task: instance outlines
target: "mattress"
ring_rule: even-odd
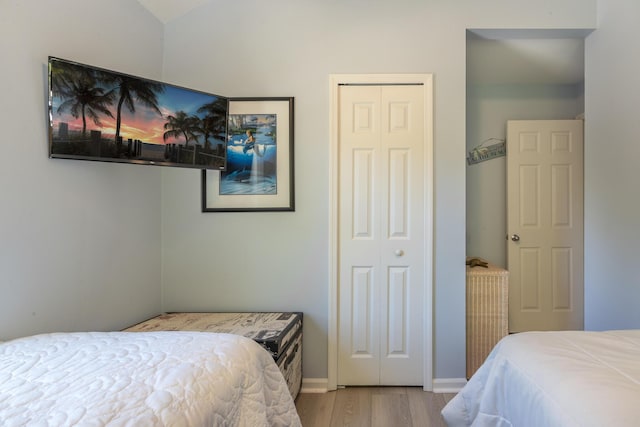
[[[527,332],[510,335],[504,338],[497,344],[484,363],[466,385],[443,409],[442,414],[449,426],[633,426],[638,425],[640,415],[640,330],[600,332],[569,331],[555,332]]]
[[[271,354],[287,383],[292,397],[296,398],[301,386],[302,378],[302,312],[239,312],[231,313],[209,312],[174,312],[160,315],[125,329],[130,332],[172,330],[203,331],[241,335],[258,343]]]
[[[162,332],[137,333],[119,332],[61,333],[47,334],[13,340],[0,344],[0,418],[3,426],[22,426],[27,425],[50,426],[86,425],[131,426],[171,425],[176,426],[300,426],[300,421],[285,382],[273,360],[255,341],[237,335],[194,332]]]

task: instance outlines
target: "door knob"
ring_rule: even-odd
[[[511,237],[511,240],[515,242],[518,242],[520,239],[519,235],[515,234],[514,233]]]
[[[398,249],[394,251],[394,254],[399,257],[404,255],[404,251],[400,249]]]

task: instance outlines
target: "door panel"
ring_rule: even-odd
[[[583,122],[578,120],[542,121],[508,121],[507,141],[508,245],[508,268],[510,272],[509,327],[511,332],[531,330],[562,330],[583,328]]]
[[[352,289],[353,293],[351,308],[352,308],[352,325],[353,329],[351,353],[355,355],[359,358],[368,357],[376,357],[377,353],[374,345],[378,341],[372,335],[375,329],[372,316],[374,312],[373,307],[374,302],[373,289],[373,271],[371,267],[353,267]]]
[[[390,207],[389,220],[389,228],[388,235],[390,239],[399,239],[408,237],[408,210],[409,204],[408,195],[405,191],[409,180],[409,151],[405,149],[392,149],[389,154],[390,163],[388,180],[389,184],[389,203]]]
[[[393,267],[389,269],[389,308],[387,330],[389,331],[385,354],[394,357],[403,356],[407,356],[407,327],[408,319],[406,318],[408,301],[407,302],[408,291],[407,287],[408,283],[408,269],[403,267]]]
[[[378,141],[380,132],[379,125],[380,110],[379,93],[372,91],[352,91],[350,86],[340,90],[340,134],[339,169],[340,183],[339,206],[339,248],[340,260],[339,283],[339,308],[338,385],[366,384],[365,378],[378,378],[380,353],[379,316],[380,271],[377,243],[380,239],[379,220],[379,198],[378,181],[375,177],[380,173],[380,146],[372,141]]]
[[[422,324],[423,276],[421,262],[424,258],[424,117],[422,88],[418,86],[341,86],[340,90],[339,161],[340,188],[339,193],[339,257],[338,385],[421,385],[423,380]]]
[[[372,190],[374,184],[372,175],[374,171],[374,151],[369,149],[355,149],[352,154],[353,158],[353,176],[352,180],[353,186],[353,210],[352,227],[354,239],[373,239],[373,209],[374,197]]]

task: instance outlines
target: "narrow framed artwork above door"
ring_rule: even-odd
[[[433,390],[432,306],[433,226],[433,76],[429,74],[354,74],[330,76],[330,258],[328,372],[328,390],[350,385],[420,385],[426,390]]]

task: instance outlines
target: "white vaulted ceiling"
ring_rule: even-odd
[[[211,0],[137,0],[141,4],[163,23],[166,23],[184,14],[201,5],[209,2]]]

